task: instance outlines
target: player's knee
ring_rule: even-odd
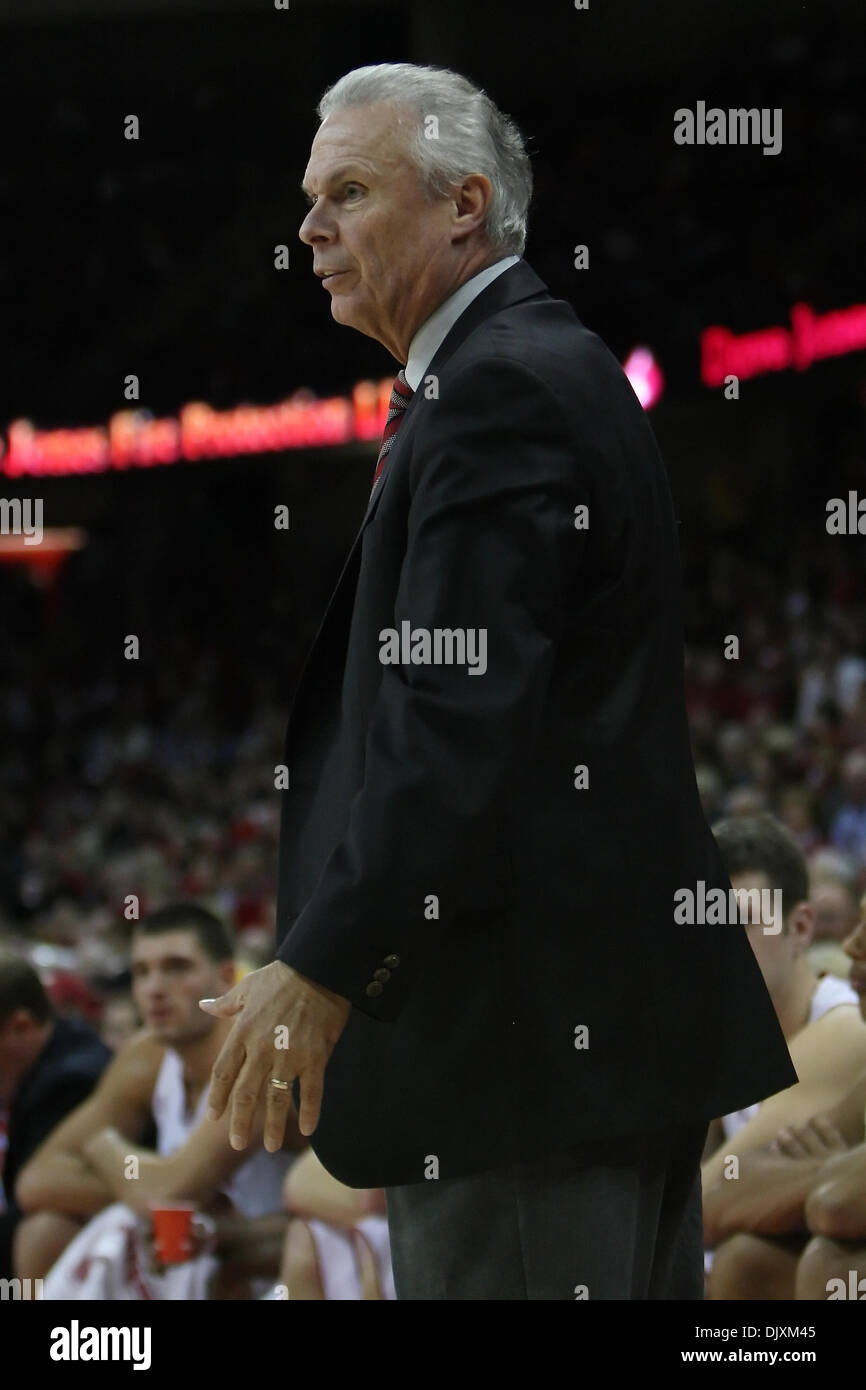
[[[22,1278],[40,1278],[45,1276],[49,1270],[81,1228],[81,1222],[62,1214],[49,1211],[41,1211],[22,1218],[16,1227],[13,1249],[13,1259],[16,1275]]]
[[[778,1280],[779,1252],[763,1238],[746,1233],[737,1233],[721,1243],[715,1250],[709,1282],[710,1297],[714,1300],[764,1299],[775,1296],[767,1290]]]
[[[305,1283],[309,1280],[318,1278],[318,1260],[315,1239],[307,1222],[297,1217],[290,1222],[286,1237],[284,1260],[284,1281],[291,1287],[294,1279]]]
[[[796,1280],[796,1298],[811,1301],[828,1299],[828,1285],[830,1280],[841,1278],[847,1289],[853,1253],[849,1247],[823,1235],[816,1235],[806,1245],[798,1264]]]
[[[838,1192],[837,1186],[828,1183],[813,1190],[808,1196],[805,1206],[805,1217],[809,1230],[815,1234],[835,1240],[862,1240],[866,1235],[861,1218],[855,1217],[852,1202]]]

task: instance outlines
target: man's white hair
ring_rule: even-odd
[[[526,238],[528,209],[532,194],[532,171],[524,140],[515,123],[495,105],[487,95],[462,76],[447,69],[403,63],[369,65],[352,70],[327,89],[316,108],[320,122],[335,111],[386,101],[409,110],[408,154],[431,198],[445,195],[469,173],[485,174],[492,186],[492,196],[484,228],[491,246],[504,254],[523,254]],[[436,117],[437,136],[433,139],[431,118]]]

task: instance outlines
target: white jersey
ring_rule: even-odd
[[[208,1086],[204,1088],[194,1113],[187,1113],[182,1058],[172,1048],[166,1048],[153,1093],[152,1108],[157,1131],[157,1150],[160,1155],[167,1156],[177,1151],[200,1124],[204,1123],[207,1106]],[[260,1147],[232,1176],[221,1188],[241,1215],[253,1218],[281,1211],[283,1179],[295,1156],[282,1150],[273,1154]]]
[[[848,982],[828,974],[821,977],[813,996],[807,1025],[815,1022],[832,1009],[843,1004],[858,1004],[858,996]],[[731,1113],[722,1117],[722,1124],[726,1138],[730,1139],[758,1114],[760,1105],[760,1101],[742,1110]]]

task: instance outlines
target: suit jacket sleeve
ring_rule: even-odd
[[[411,460],[407,541],[395,603],[393,627],[486,629],[486,672],[471,675],[467,665],[386,665],[368,726],[364,783],[352,802],[346,833],[326,862],[316,887],[278,951],[277,958],[346,998],[372,1018],[392,1022],[423,973],[425,952],[459,914],[467,900],[500,905],[508,900],[509,884],[490,871],[489,845],[501,841],[508,790],[531,756],[563,625],[564,596],[578,569],[586,532],[575,528],[574,508],[590,501],[563,408],[543,380],[521,364],[500,358],[478,360],[445,387],[440,400],[422,400]],[[382,968],[390,977],[380,993],[366,989]],[[368,641],[381,649],[380,633],[370,632]],[[455,942],[455,970],[461,967]]]

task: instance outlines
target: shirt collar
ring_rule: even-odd
[[[442,302],[416,331],[411,341],[404,374],[411,389],[415,391],[423,378],[424,372],[453,325],[467,307],[490,282],[521,259],[518,255],[512,254],[483,269],[466,281]]]

